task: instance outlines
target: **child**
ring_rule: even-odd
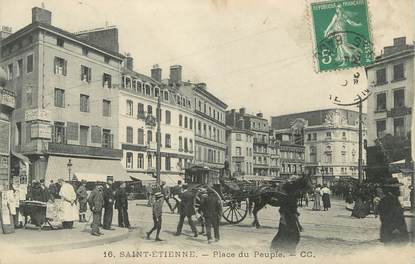
[[[152,206],[153,216],[153,220],[154,224],[152,229],[150,231],[146,233],[147,235],[147,239],[150,239],[150,236],[154,230],[157,230],[155,241],[163,241],[159,236],[161,230],[162,218],[162,210],[164,199],[163,200],[163,195],[160,191],[154,194],[155,200]]]

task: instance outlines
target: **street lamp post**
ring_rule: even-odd
[[[67,164],[68,172],[68,176],[70,182],[71,180],[71,170],[73,163],[72,165],[71,159],[69,159]]]
[[[161,110],[160,95],[159,93],[157,104],[156,116],[157,120],[157,126],[156,139],[157,143],[156,162],[156,181],[157,185],[160,185],[160,179],[161,159],[160,147],[161,141],[161,130],[160,128]]]

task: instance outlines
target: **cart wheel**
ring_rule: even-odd
[[[231,200],[224,201],[223,206],[223,217],[228,223],[235,224],[239,223],[243,221],[247,215],[248,211],[248,199],[239,200],[234,198],[229,199]]]

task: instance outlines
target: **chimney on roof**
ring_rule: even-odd
[[[43,8],[35,7],[33,7],[32,10],[32,23],[34,23],[38,22],[47,24],[51,25],[52,14],[51,11],[47,10]]]
[[[240,116],[241,115],[245,115],[246,111],[246,108],[243,107],[239,109]]]
[[[0,32],[0,42],[1,40],[6,38],[12,34],[12,28],[8,26],[2,26]]]
[[[173,84],[180,84],[182,81],[182,66],[180,65],[174,65],[170,66],[170,82]]]
[[[263,113],[260,112],[255,115],[258,117],[263,118]]]
[[[197,86],[205,90],[207,89],[207,87],[206,83],[198,83]]]
[[[155,64],[151,70],[151,78],[152,78],[157,81],[160,82],[161,82],[162,78],[162,70],[159,66],[158,64]]]
[[[126,68],[132,71],[133,71],[133,58],[129,53],[127,54],[126,55],[124,60],[124,64]]]
[[[395,38],[393,39],[394,45],[395,46],[405,46],[406,44],[406,37],[398,37],[400,38]]]
[[[238,128],[242,130],[245,130],[245,122],[243,117],[241,116],[238,122]]]

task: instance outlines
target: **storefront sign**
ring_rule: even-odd
[[[25,112],[25,121],[42,120],[46,121],[50,121],[51,119],[51,112],[43,109],[30,109]]]
[[[38,138],[47,139],[51,139],[52,133],[52,127],[48,124],[42,124],[36,123],[31,125],[31,138]]]

